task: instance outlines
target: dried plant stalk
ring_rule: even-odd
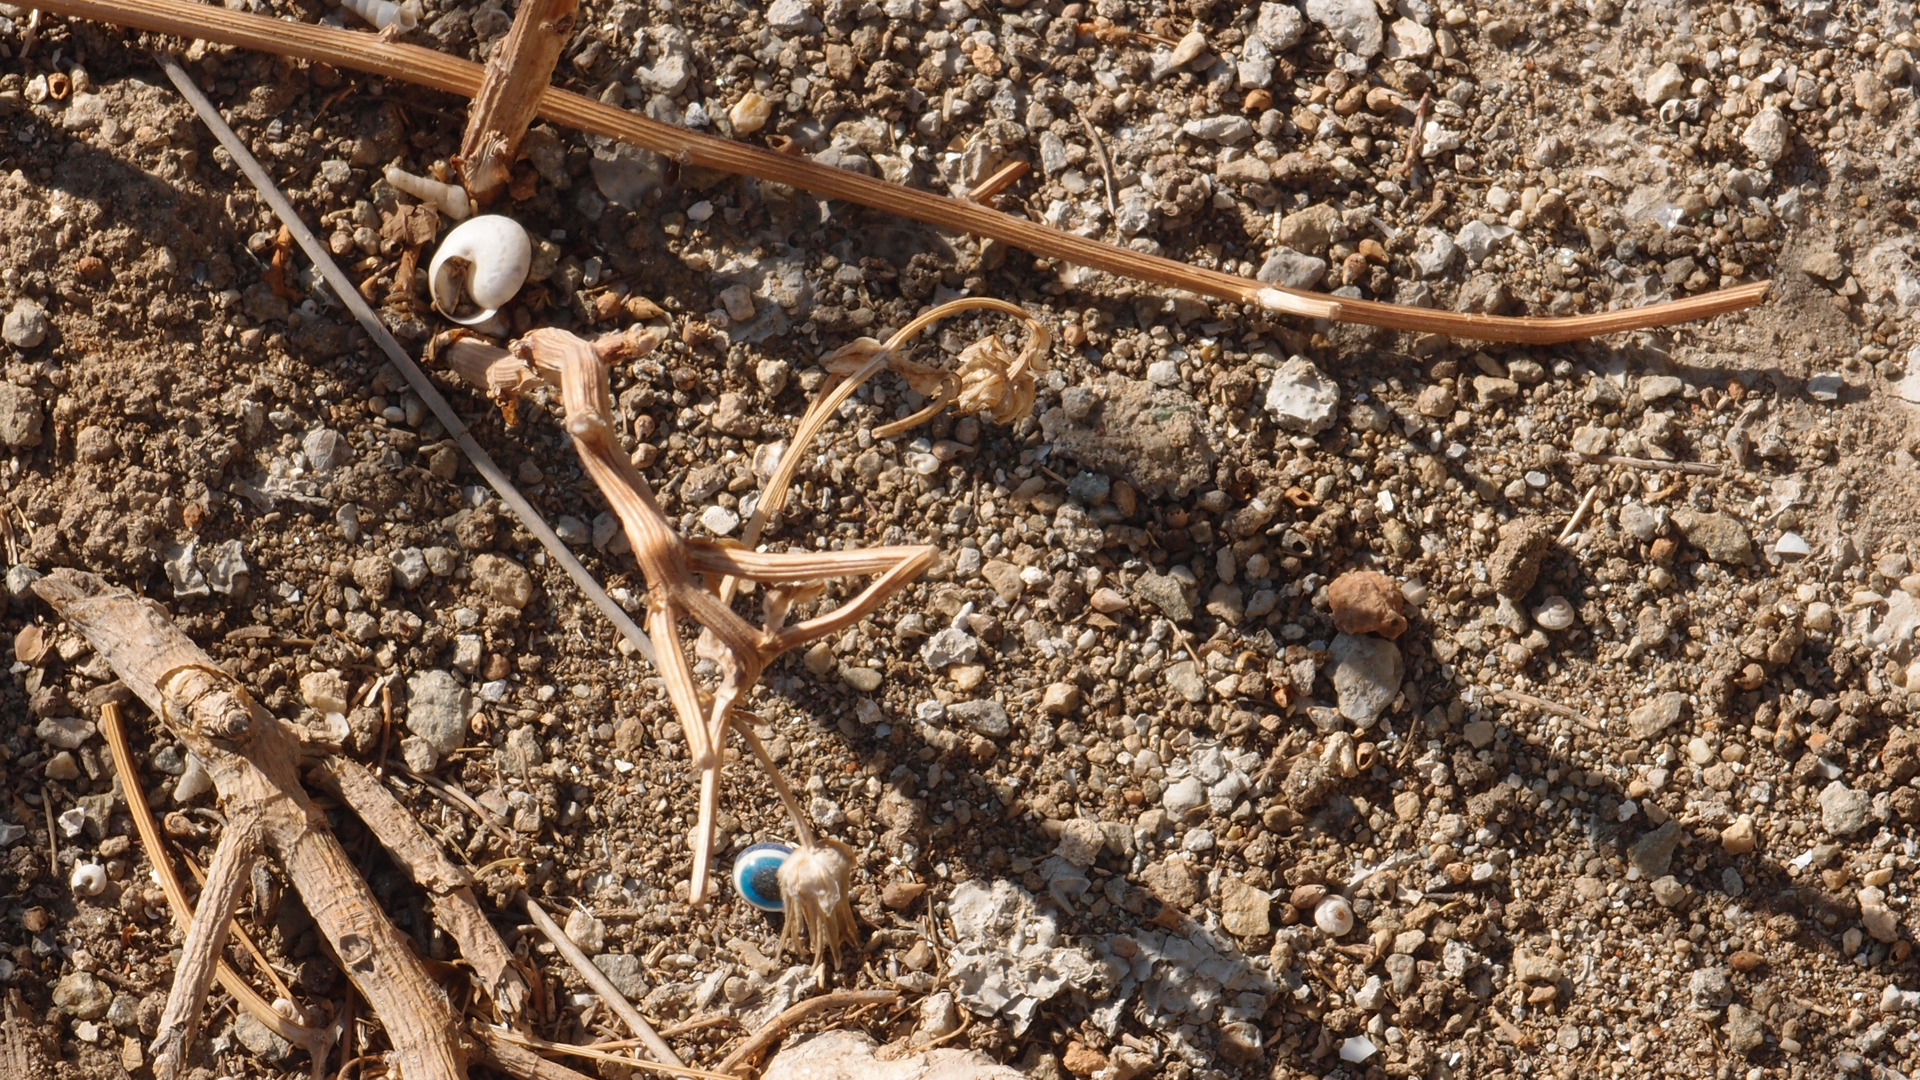
[[[101,710],[101,727],[136,830],[168,902],[176,925],[185,931],[193,921],[193,910],[175,873],[152,812],[144,799],[118,704],[108,703]],[[299,1025],[277,1011],[222,959],[217,962],[215,979],[251,1015],[293,1045],[307,1051],[316,1079],[323,1074],[332,1039],[327,1029]],[[257,948],[240,934],[236,924],[233,931],[257,958]],[[261,959],[255,961],[269,974],[273,970]]]
[[[457,1080],[465,1075],[465,1055],[450,1004],[413,955],[405,937],[393,926],[301,787],[296,773],[305,743],[297,731],[256,704],[243,685],[219,667],[172,623],[163,607],[80,571],[58,569],[33,584],[34,591],[95,647],[119,677],[204,764],[229,819],[203,891],[155,1047],[155,1077],[175,1076],[191,1037],[234,902],[256,851],[278,860],[357,991],[369,1002],[393,1043],[392,1067],[411,1080]]]
[[[579,0],[521,0],[510,30],[487,63],[480,88],[474,96],[458,160],[465,187],[476,201],[487,202],[507,183],[512,162],[573,27]]]
[[[537,113],[549,120],[661,153],[680,163],[751,176],[1005,243],[1034,254],[1277,313],[1482,340],[1546,344],[1705,319],[1749,307],[1764,298],[1769,284],[1761,282],[1642,307],[1571,317],[1513,317],[1430,310],[1366,300],[1341,300],[1195,267],[1064,232],[962,199],[943,197],[743,143],[685,130],[548,86],[542,91]],[[373,35],[295,23],[179,0],[36,0],[37,9],[106,23],[221,43],[363,71],[471,98],[483,82],[480,66],[423,48],[379,40]]]
[[[709,893],[713,830],[723,761],[721,749],[738,703],[778,655],[854,625],[927,568],[935,552],[930,546],[904,546],[830,552],[767,553],[679,536],[660,509],[645,479],[615,441],[608,365],[653,348],[665,333],[651,328],[589,342],[561,329],[534,330],[504,350],[471,337],[450,335],[437,344],[436,353],[472,384],[499,398],[542,384],[559,386],[566,428],[585,467],[620,519],[648,586],[647,631],[668,696],[686,734],[700,789],[698,818],[690,839],[693,857],[689,896],[697,904]],[[844,886],[846,849],[816,837],[794,799],[782,798],[793,817],[799,848],[787,865],[795,869],[794,906],[818,956],[836,949],[852,931]],[[755,628],[698,578],[748,578],[766,586],[764,625]],[[788,624],[789,609],[814,594],[827,579],[878,575],[863,591],[828,612]],[[702,626],[702,656],[714,660],[720,675],[712,689],[700,687],[678,635],[682,618]],[[783,791],[785,785],[770,759],[760,760]],[[789,891],[788,875],[782,874],[783,898]]]

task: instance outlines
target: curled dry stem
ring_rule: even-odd
[[[664,338],[664,330],[648,328],[589,342],[563,330],[537,329],[503,349],[471,336],[445,336],[435,351],[448,366],[499,400],[543,384],[560,388],[565,426],[582,461],[619,518],[648,585],[647,631],[669,699],[684,728],[700,789],[699,813],[689,842],[694,852],[689,897],[699,903],[708,895],[713,833],[723,762],[721,750],[736,706],[780,653],[851,626],[924,571],[934,556],[932,547],[905,546],[834,552],[767,553],[680,536],[669,522],[643,476],[615,441],[609,365],[652,349]],[[850,576],[876,576],[864,590],[831,611],[789,624],[786,615],[795,602],[815,595],[827,580]],[[746,578],[767,586],[766,619],[758,628],[737,614],[705,581],[717,577]],[[843,888],[822,901],[829,909],[812,927],[816,954],[841,943],[852,922]],[[720,675],[711,688],[700,686],[678,635],[683,618],[698,623]],[[834,853],[835,846],[818,842],[770,758],[757,752],[794,820],[804,851]]]

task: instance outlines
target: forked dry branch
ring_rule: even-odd
[[[1339,299],[1192,266],[1058,230],[963,199],[935,195],[742,142],[690,131],[550,86],[542,90],[537,113],[548,120],[664,154],[679,163],[753,177],[1002,242],[1033,254],[1280,314],[1475,339],[1546,344],[1705,319],[1749,307],[1764,298],[1769,284],[1760,282],[1636,308],[1568,317],[1510,317],[1417,308],[1361,299]],[[200,39],[362,71],[472,98],[480,91],[484,78],[481,66],[427,49],[378,39],[376,35],[297,23],[181,0],[44,0],[35,6],[49,12],[182,37]]]
[[[394,927],[300,785],[297,771],[310,743],[299,731],[259,707],[247,690],[178,629],[161,606],[82,572],[59,568],[35,583],[35,592],[85,637],[119,677],[204,764],[227,815],[153,1044],[157,1080],[178,1076],[197,1030],[204,1001],[235,906],[255,860],[266,855],[280,864],[351,981],[380,1019],[393,1046],[392,1067],[410,1080],[458,1080],[466,1075],[466,1055],[450,1003],[415,958],[404,936]]]

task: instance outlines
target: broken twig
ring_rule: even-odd
[[[1590,730],[1605,731],[1605,725],[1580,712],[1555,702],[1526,693],[1504,688],[1492,694],[1493,699],[1505,704],[1532,707],[1579,723]]]
[[[576,971],[601,997],[608,1007],[626,1023],[642,1041],[659,1063],[680,1068],[684,1063],[646,1019],[619,991],[610,980],[566,935],[561,927],[529,896],[524,901],[527,912],[535,925]],[[635,1064],[631,1058],[619,1058],[625,1064]]]
[[[1545,344],[1710,318],[1754,305],[1765,295],[1769,284],[1761,282],[1634,309],[1567,317],[1511,317],[1424,309],[1358,299],[1341,300],[1196,267],[1073,234],[959,199],[934,195],[795,156],[683,129],[549,86],[542,91],[537,114],[552,121],[664,154],[678,163],[753,177],[1002,242],[1031,253],[1275,313],[1474,339]],[[46,0],[37,6],[60,14],[156,32],[205,40],[357,70],[468,97],[478,94],[484,76],[478,65],[419,47],[379,40],[368,34],[295,23],[182,0]]]
[[[896,1002],[901,996],[898,990],[839,990],[804,1000],[789,1007],[749,1037],[717,1066],[720,1073],[741,1074],[742,1068],[775,1043],[796,1025],[814,1014],[835,1009]]]
[[[169,905],[175,922],[184,932],[193,921],[193,909],[173,868],[158,826],[143,796],[118,704],[108,702],[101,710],[101,727],[138,836]],[[315,1080],[323,1075],[332,1039],[326,1029],[299,1025],[278,1012],[221,958],[214,973],[218,982],[244,1009],[280,1037],[308,1052]],[[261,962],[264,971],[272,968]]]
[[[110,585],[91,574],[60,568],[34,583],[33,590],[90,643],[121,680],[205,766],[227,818],[154,1045],[156,1078],[176,1076],[192,1038],[217,950],[256,852],[270,856],[281,865],[357,991],[371,1004],[393,1046],[392,1063],[408,1080],[460,1080],[465,1074],[465,1049],[455,1037],[455,1018],[445,996],[414,957],[407,939],[391,924],[299,783],[296,771],[304,747],[299,732],[255,703],[246,689],[181,632],[159,604]]]
[[[1701,463],[1660,460],[1611,454],[1579,454],[1580,459],[1589,463],[1620,466],[1647,470],[1679,472],[1694,475],[1717,476],[1724,472],[1721,466]]]
[[[457,163],[470,196],[485,203],[507,183],[512,162],[540,101],[540,92],[549,85],[556,62],[570,35],[579,0],[521,0],[508,34],[486,63],[483,81],[473,100]]]

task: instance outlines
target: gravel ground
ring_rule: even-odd
[[[557,992],[538,1032],[583,1043],[620,1027],[506,904],[522,888],[570,914],[568,931],[659,1024],[728,1016],[673,1041],[700,1062],[819,984],[904,988],[905,1008],[856,1019],[880,1039],[969,1043],[1036,1076],[1905,1076],[1920,1067],[1909,886],[1920,822],[1920,555],[1914,240],[1915,35],[1910,5],[1647,3],[1035,3],[588,1],[555,79],[606,101],[937,191],[961,193],[1013,159],[1032,163],[1000,208],[1196,264],[1399,303],[1508,313],[1593,311],[1772,278],[1765,306],[1709,324],[1540,350],[1279,321],[539,127],[504,208],[540,240],[511,324],[599,332],[664,318],[670,344],[614,376],[623,439],[687,532],[734,531],[837,346],[961,294],[1017,300],[1057,333],[1034,415],[1006,427],[949,415],[892,440],[871,433],[922,402],[890,375],[858,393],[805,468],[773,545],[936,544],[936,569],[857,628],[772,668],[750,707],[820,828],[854,848],[863,951],[823,974],[779,953],[777,924],[723,890],[707,908],[685,904],[694,787],[661,686],[503,508],[301,259],[276,260],[273,219],[152,65],[146,38],[0,8],[0,289],[7,356],[0,411],[11,670],[0,723],[0,1041],[31,1078],[141,1075],[177,945],[92,721],[112,676],[26,589],[36,571],[78,565],[167,601],[183,626],[285,717],[343,712],[355,754],[388,752],[470,794],[487,820],[401,779],[398,794],[482,878],[503,930]],[[276,59],[197,46],[188,65],[410,346],[440,328],[402,254],[439,230],[380,179],[391,162],[424,174],[456,152],[465,102]],[[480,438],[622,603],[638,611],[645,586],[553,417],[557,402],[527,402],[514,423],[447,383]],[[339,1010],[348,990],[297,901],[263,880],[242,915],[311,1011]],[[205,860],[220,822],[193,764],[138,718],[144,788],[178,844]],[[194,1076],[301,1076],[305,1058],[217,1007]],[[413,41],[479,60],[510,24],[500,6],[429,1]],[[429,957],[451,958],[417,891],[336,816],[386,909]],[[736,766],[723,809],[721,851],[785,834],[772,788]],[[919,359],[941,363],[1006,321],[960,319],[932,333]],[[315,3],[229,1],[303,21],[353,19]]]

